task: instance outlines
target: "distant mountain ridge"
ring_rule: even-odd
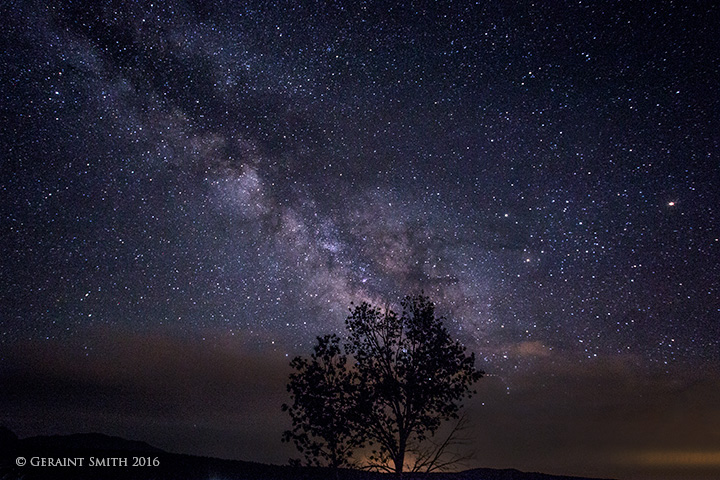
[[[235,460],[228,460],[170,453],[143,442],[96,433],[28,437],[20,440],[10,432],[3,435],[3,444],[0,450],[0,480],[62,480],[119,479],[146,480],[213,480],[219,478],[229,480],[390,480],[392,475],[346,469],[337,471],[327,468],[282,466]],[[404,474],[402,479],[409,480],[604,480],[523,472],[513,469],[498,469],[478,468],[455,473]],[[69,458],[84,458],[83,466],[34,466],[29,463],[34,458],[58,459]],[[114,459],[125,459],[126,465],[114,465],[90,466],[91,459]],[[19,457],[28,462],[21,466],[16,462]],[[146,463],[137,464],[139,460]]]
[[[152,446],[145,442],[125,439],[120,437],[107,435],[98,433],[86,433],[84,434],[56,435],[48,436],[38,436],[30,437],[20,440],[23,445],[29,448],[51,448],[61,446],[67,449],[89,449],[126,451],[130,452],[157,453],[167,453],[160,449]]]

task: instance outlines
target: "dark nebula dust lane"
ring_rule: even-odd
[[[186,1],[152,2],[16,1],[0,7],[4,25],[0,38],[0,116],[2,254],[0,258],[0,383],[0,422],[22,436],[90,431],[121,435],[182,452],[281,463],[293,453],[279,438],[288,421],[280,412],[290,357],[309,352],[316,335],[342,332],[350,301],[397,305],[402,295],[424,291],[447,318],[448,329],[478,355],[478,366],[490,373],[468,405],[478,449],[473,465],[626,478],[712,478],[720,469],[720,263],[719,72],[718,7],[711,2],[260,2]]]

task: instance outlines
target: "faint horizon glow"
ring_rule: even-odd
[[[720,451],[697,451],[675,450],[658,450],[656,451],[647,451],[632,455],[629,459],[631,463],[638,463],[644,466],[669,467],[684,467],[688,468],[709,467],[720,467]]]

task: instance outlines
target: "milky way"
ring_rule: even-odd
[[[579,389],[619,375],[617,395],[631,395],[635,387],[674,392],[704,384],[694,399],[718,398],[720,354],[720,259],[718,136],[720,124],[718,8],[710,2],[651,2],[647,3],[545,2],[517,5],[507,2],[394,3],[215,2],[69,2],[15,2],[3,7],[2,85],[2,306],[0,344],[10,352],[1,358],[2,372],[14,372],[24,357],[19,348],[64,345],[62,358],[104,359],[112,336],[180,339],[199,351],[229,342],[246,355],[290,356],[307,352],[316,335],[341,329],[351,301],[396,305],[402,295],[423,291],[436,301],[452,333],[472,349],[502,393],[510,397],[526,388],[540,402],[544,397],[534,374],[578,378]],[[717,435],[701,432],[681,444],[639,444],[651,448],[717,450]],[[0,418],[21,433],[45,433],[17,411]],[[696,402],[711,425],[720,425],[720,413],[703,399]],[[504,420],[521,414],[509,408],[494,413]]]

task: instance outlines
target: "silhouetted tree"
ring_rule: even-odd
[[[336,335],[326,335],[317,339],[318,342],[310,358],[297,357],[292,360],[291,366],[296,371],[291,374],[287,389],[293,401],[293,405],[283,404],[282,409],[289,412],[293,423],[292,429],[284,432],[283,441],[294,442],[298,450],[303,454],[308,465],[339,467],[349,465],[349,459],[354,449],[362,443],[359,433],[348,420],[353,415],[352,411],[357,403],[357,374],[347,367],[347,357],[341,353],[340,338]]]
[[[469,387],[485,373],[474,368],[475,354],[467,355],[465,347],[452,339],[443,324],[443,318],[436,317],[434,304],[424,295],[406,297],[401,303],[403,310],[400,316],[388,309],[382,310],[365,303],[355,307],[346,321],[349,334],[346,346],[348,353],[353,355],[360,383],[362,403],[359,407],[364,419],[360,426],[366,439],[376,447],[369,459],[378,466],[387,465],[387,459],[392,461],[394,473],[401,474],[405,466],[406,453],[433,435],[444,421],[458,417],[462,399],[472,394]]]
[[[291,375],[288,389],[294,401],[293,406],[283,405],[293,418],[293,430],[285,432],[284,440],[292,440],[309,461],[322,459],[335,466],[348,465],[354,448],[370,445],[369,463],[372,468],[401,474],[405,467],[406,453],[413,452],[417,461],[414,469],[435,470],[448,460],[445,450],[455,444],[454,437],[459,428],[452,429],[449,436],[430,449],[422,448],[422,444],[435,434],[444,421],[458,418],[462,399],[472,394],[470,387],[485,373],[474,368],[475,354],[467,355],[465,347],[452,339],[443,324],[443,318],[435,316],[434,304],[423,295],[405,297],[401,304],[403,310],[400,316],[388,308],[383,310],[366,303],[351,308],[346,324],[348,331],[344,355],[337,335],[318,337],[318,344],[309,361],[299,356],[290,365],[297,371]],[[352,364],[348,365],[347,354],[352,356]]]

